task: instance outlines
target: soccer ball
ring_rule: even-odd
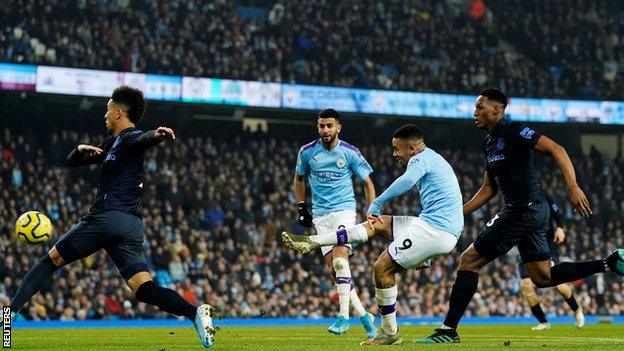
[[[16,221],[15,230],[15,234],[20,241],[27,244],[37,244],[45,242],[49,239],[52,233],[52,225],[50,220],[46,215],[41,212],[35,211],[28,211],[20,216]]]

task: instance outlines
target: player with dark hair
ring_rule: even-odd
[[[564,221],[559,207],[549,194],[545,192],[545,196],[549,209],[548,231],[546,236],[551,255],[551,265],[559,264],[559,250],[558,245],[564,242],[565,238],[564,225]],[[550,325],[542,308],[540,303],[540,299],[535,290],[535,286],[531,280],[528,273],[520,261],[518,272],[521,279],[521,291],[530,307],[532,313],[539,323],[531,329],[537,331],[550,329]],[[585,319],[582,309],[578,304],[573,294],[571,287],[567,284],[563,283],[556,286],[555,289],[565,300],[574,313],[575,317],[574,325],[578,328],[583,328]]]
[[[382,318],[381,329],[376,337],[361,343],[363,345],[387,345],[400,344],[402,340],[397,327],[395,307],[398,294],[396,274],[411,268],[426,268],[428,259],[449,253],[455,246],[463,228],[462,198],[457,179],[452,168],[443,157],[426,146],[422,130],[416,125],[404,125],[395,132],[392,140],[393,156],[400,164],[406,167],[405,173],[394,181],[380,196],[373,201],[368,210],[367,222],[333,232],[310,236],[304,236],[282,233],[282,239],[286,245],[301,253],[306,253],[324,245],[339,245],[368,241],[370,237],[381,236],[391,241],[387,248],[378,258],[374,266],[374,272],[376,299]],[[383,204],[396,197],[409,192],[416,187],[419,191],[422,210],[418,216],[381,216],[381,208]]]
[[[356,147],[338,138],[341,129],[340,116],[334,109],[324,109],[318,113],[317,122],[318,139],[302,147],[298,155],[294,180],[294,190],[298,213],[298,221],[301,226],[308,227],[314,226],[318,234],[324,234],[355,225],[356,221],[356,203],[353,186],[353,176],[363,182],[367,201],[372,202],[375,197],[375,188],[370,176],[372,168]],[[352,250],[351,245],[328,245],[321,247],[321,252],[336,284],[340,307],[337,320],[328,328],[328,332],[339,335],[345,333],[350,327],[349,311],[352,306],[370,339],[377,335],[372,314],[366,312],[352,283],[348,258]],[[305,202],[306,182],[310,184],[312,203],[312,213],[311,215]]]
[[[68,264],[89,256],[102,249],[106,251],[138,300],[155,306],[168,313],[186,317],[194,323],[203,346],[209,348],[215,342],[209,305],[193,306],[183,299],[176,291],[156,285],[149,271],[143,247],[145,229],[139,214],[139,204],[143,186],[143,171],[144,151],[167,139],[175,139],[174,131],[164,126],[144,133],[134,125],[144,116],[146,104],[142,91],[126,86],[116,88],[107,104],[105,123],[109,138],[97,146],[81,144],[71,151],[67,158],[69,166],[74,167],[97,164],[102,166],[96,198],[89,212],[59,240],[50,250],[24,277],[11,302],[11,310],[16,312],[49,281],[56,270]]]
[[[618,260],[624,260],[624,250],[616,250],[606,258],[592,261],[559,263],[551,267],[551,255],[546,236],[549,214],[548,205],[537,178],[532,149],[551,155],[564,177],[571,201],[576,211],[584,217],[589,217],[592,212],[586,196],[576,182],[575,170],[565,149],[546,136],[519,122],[509,122],[503,118],[509,98],[499,89],[486,89],[480,92],[476,100],[474,115],[476,127],[487,131],[484,148],[486,158],[483,184],[477,192],[463,207],[463,215],[468,215],[485,204],[500,191],[505,205],[482,229],[473,243],[461,255],[456,279],[451,292],[448,312],[442,326],[431,335],[415,341],[419,343],[459,343],[460,339],[456,329],[460,320],[477,288],[479,271],[491,261],[503,255],[517,245],[525,268],[536,287],[550,287],[576,280],[610,269],[613,273],[624,275],[617,267]]]

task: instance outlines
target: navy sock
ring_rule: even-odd
[[[576,312],[579,307],[579,306],[573,294],[567,299],[565,299],[566,302],[572,310]]]
[[[186,301],[176,292],[170,289],[161,287],[157,285],[152,281],[147,281],[138,288],[136,292],[136,296],[137,300],[156,306],[161,310],[179,316],[184,316],[194,322],[197,308]]]
[[[451,328],[456,329],[459,322],[466,309],[477,289],[478,283],[478,273],[464,270],[459,270],[457,273],[457,278],[453,286],[449,303],[449,310],[444,321],[444,325]]]
[[[577,280],[605,271],[605,266],[603,260],[594,260],[596,261],[576,262],[568,262],[560,263],[552,267],[550,271],[551,279],[551,286],[555,286],[564,283]]]
[[[41,288],[43,286],[49,282],[54,272],[58,269],[54,264],[50,257],[47,255],[39,261],[31,270],[26,273],[16,293],[11,300],[11,310],[16,313],[18,313],[25,303],[31,299]]]
[[[545,315],[542,309],[540,304],[539,303],[530,308],[533,314],[539,322],[540,323],[547,323],[547,320]]]

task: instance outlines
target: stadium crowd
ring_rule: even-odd
[[[250,317],[304,316],[311,317],[333,316],[337,310],[337,297],[319,253],[302,257],[280,245],[278,233],[285,229],[303,232],[296,224],[296,213],[291,185],[296,153],[303,140],[281,139],[265,134],[215,135],[185,138],[151,149],[146,157],[142,216],[147,229],[145,245],[149,264],[158,284],[176,289],[191,303],[208,302],[227,316]],[[65,157],[72,147],[81,142],[96,143],[102,135],[80,133],[76,130],[53,131],[48,134],[20,133],[5,129],[0,131],[0,229],[0,303],[6,305],[24,274],[61,234],[65,232],[86,213],[94,197],[99,173],[95,166],[71,169],[65,167]],[[544,186],[562,206],[566,224],[567,240],[561,248],[562,259],[583,260],[601,257],[616,247],[624,247],[624,160],[604,160],[597,152],[590,155],[573,155],[580,181],[593,206],[594,214],[589,220],[581,220],[572,212],[561,177],[553,162],[539,160],[538,167]],[[101,252],[58,271],[53,281],[22,310],[23,318],[65,320],[163,317],[167,315],[136,301],[109,259]],[[429,269],[401,274],[397,311],[400,316],[440,316],[445,314],[460,252],[471,243],[477,232],[499,207],[500,202],[494,201],[468,218],[460,243],[452,254],[434,260]],[[483,271],[480,277],[480,288],[466,315],[491,316],[531,316],[521,296],[516,268],[517,255],[512,252]],[[624,283],[610,273],[574,282],[574,292],[587,314],[624,315]],[[52,218],[56,234],[47,246],[31,246],[20,243],[13,235],[13,223],[20,213],[33,209],[41,210]],[[483,157],[476,148],[439,148],[456,171],[466,200],[481,185]],[[364,304],[375,313],[371,265],[386,243],[378,240],[357,247],[351,261],[352,273]],[[379,193],[402,171],[392,159],[389,145],[370,142],[359,147],[374,167],[373,177]],[[544,307],[547,314],[562,315],[570,313],[563,300],[550,288],[539,291],[546,300]],[[404,214],[418,212],[417,196],[403,196],[384,208],[386,213]],[[366,209],[362,186],[355,186],[359,212],[361,216]],[[432,145],[444,145],[443,140],[431,140]]]
[[[0,60],[34,64],[253,80],[420,91],[473,93],[473,86],[497,86],[505,91],[513,91],[515,96],[617,99],[624,99],[624,40],[624,6],[621,1],[609,0],[588,1],[580,0],[529,1],[457,0],[435,1],[370,0],[354,2],[317,1],[219,0],[214,1],[186,0],[169,1],[87,0],[13,0],[0,7]]]

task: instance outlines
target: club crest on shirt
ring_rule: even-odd
[[[340,168],[344,167],[346,165],[346,161],[342,158],[338,158],[337,162],[336,160],[336,165]]]
[[[526,139],[531,139],[535,133],[535,131],[528,127],[526,127],[520,132],[520,136],[521,136]]]

